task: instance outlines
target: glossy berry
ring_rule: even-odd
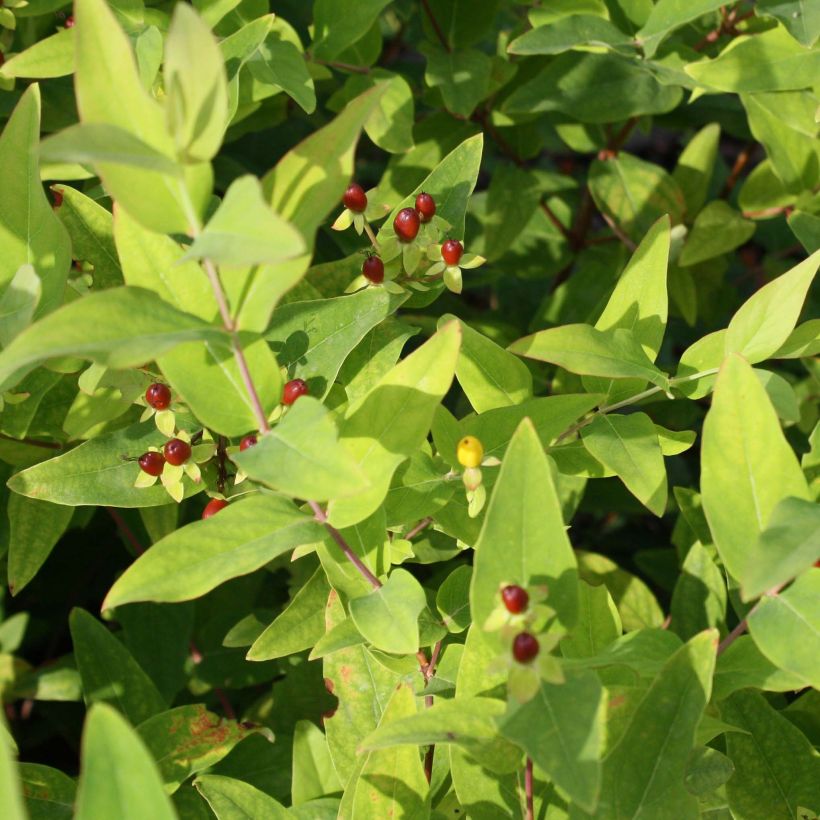
[[[163,410],[169,407],[171,400],[171,392],[167,385],[160,383],[153,383],[146,389],[145,398],[148,405],[157,410]]]
[[[58,191],[52,191],[52,195],[54,208],[59,208],[62,204],[63,200],[63,196],[62,192]],[[0,61],[0,64],[2,64],[2,61]]]
[[[402,208],[395,218],[393,224],[394,230],[399,240],[403,242],[412,242],[416,237],[420,227],[420,218],[418,212],[413,208]]]
[[[305,381],[297,378],[286,383],[283,392],[282,403],[286,405],[291,405],[300,397],[308,394],[309,390]]]
[[[441,250],[441,254],[442,258],[447,265],[458,265],[463,253],[463,246],[459,241],[450,239],[443,243]]]
[[[73,16],[68,16],[70,17],[67,17],[64,24],[65,28],[71,28],[75,25],[75,21]]]
[[[347,188],[343,197],[343,204],[350,210],[356,212],[365,212],[367,205],[367,197],[363,188],[356,183],[351,183]]]
[[[142,471],[152,476],[159,476],[163,471],[165,463],[165,459],[161,453],[152,451],[148,451],[138,458],[139,465]]]
[[[366,279],[375,284],[379,284],[383,282],[384,278],[384,265],[381,259],[377,256],[372,255],[365,258],[362,268],[362,273]]]
[[[426,223],[431,221],[436,212],[436,204],[434,198],[429,194],[423,192],[418,194],[415,201],[415,208],[419,215],[421,222]]]
[[[536,638],[528,632],[522,632],[517,635],[513,642],[513,655],[516,661],[520,663],[528,663],[536,657],[539,651],[539,644]]]
[[[253,446],[257,443],[257,437],[251,434],[246,436],[241,439],[239,447],[241,452]]]
[[[509,612],[513,614],[517,614],[526,610],[529,602],[529,595],[523,588],[517,585],[509,585],[502,588],[501,595],[504,605]]]
[[[210,500],[203,510],[201,517],[203,520],[209,518],[228,506],[228,501],[221,499],[215,498]]]
[[[164,446],[163,451],[166,461],[173,466],[179,466],[185,463],[191,455],[191,446],[186,442],[177,438],[172,438]]]
[[[466,468],[474,468],[480,466],[484,453],[482,443],[473,436],[466,436],[459,441],[457,448],[457,458],[459,463]]]

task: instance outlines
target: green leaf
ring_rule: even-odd
[[[431,44],[424,44],[421,49],[427,61],[425,80],[427,87],[438,89],[447,109],[455,115],[463,117],[469,117],[480,101],[486,97],[490,90],[490,84],[493,65],[492,58],[480,51],[473,49],[446,50]]]
[[[471,613],[475,623],[482,626],[499,602],[500,589],[504,584],[547,585],[549,605],[555,610],[562,625],[570,629],[576,621],[578,610],[578,578],[574,553],[567,537],[550,466],[531,422],[526,420],[521,423],[506,452],[499,475],[492,493],[476,550],[470,594]]]
[[[778,667],[790,673],[803,677],[807,684],[820,689],[820,669],[816,660],[820,655],[820,613],[817,604],[820,593],[820,569],[812,567],[798,578],[784,591],[777,595],[764,595],[748,617],[749,632],[762,653]]]
[[[595,458],[614,471],[638,500],[657,516],[662,516],[665,511],[668,493],[666,471],[656,429],[651,419],[645,413],[633,413],[628,415],[610,414],[599,414],[592,423],[580,430],[584,445]]]
[[[212,518],[187,525],[161,540],[139,558],[114,584],[103,603],[103,610],[136,601],[178,602],[199,597],[225,581],[254,571],[278,556],[301,545],[313,543],[323,537],[316,521],[302,513],[288,500],[260,494],[233,503]]]
[[[631,47],[633,40],[605,18],[581,13],[561,18],[550,24],[534,28],[513,40],[507,48],[508,53],[520,55],[529,55],[542,54],[546,55],[559,54],[581,45],[602,46],[619,50],[623,47]],[[627,53],[632,49],[626,48]]]
[[[3,181],[0,191],[0,242],[3,251],[0,255],[0,288],[5,287],[15,276],[22,265],[31,264],[40,280],[43,289],[36,315],[41,316],[53,310],[61,304],[71,259],[69,237],[50,207],[40,181],[37,150],[40,128],[40,94],[38,85],[32,85],[20,98],[0,137],[0,177]]]
[[[373,646],[386,652],[400,654],[415,653],[419,646],[419,636],[418,617],[426,605],[426,597],[420,584],[410,573],[402,569],[395,569],[388,578],[385,584],[363,597],[355,598],[350,601],[350,614],[358,630]]]
[[[75,31],[71,28],[61,30],[57,33],[38,41],[6,61],[0,69],[0,78],[46,79],[66,76],[74,73],[75,57]]]
[[[744,556],[745,566],[740,576],[743,580],[742,597],[744,601],[752,600],[768,590],[786,583],[820,559],[820,505],[803,499],[787,497],[781,500],[772,512],[768,525],[752,548]]]
[[[316,107],[316,97],[313,80],[310,74],[302,51],[291,42],[283,39],[278,31],[271,31],[259,46],[258,51],[247,63],[252,76],[261,83],[278,86],[294,100],[308,114],[313,113]]]
[[[716,58],[688,64],[684,70],[700,85],[710,89],[735,93],[746,92],[779,91],[811,87],[820,69],[820,54],[817,50],[804,48],[782,27],[778,26],[770,30],[737,40]]]
[[[228,754],[234,746],[250,734],[250,730],[233,720],[227,720],[209,711],[201,704],[191,704],[164,711],[140,723],[135,729],[157,764],[167,792],[172,793],[190,776],[211,767]]]
[[[721,628],[725,623],[727,600],[726,582],[723,575],[716,565],[710,552],[697,540],[688,550],[673,592],[670,611],[671,617],[670,627],[684,640],[688,640],[702,630],[709,628]]]
[[[209,259],[218,264],[232,266],[239,266],[280,263],[298,256],[306,251],[304,240],[295,228],[272,211],[263,198],[260,185],[256,177],[249,175],[236,179],[228,189],[222,202],[216,212],[182,258]]]
[[[820,318],[801,323],[789,336],[782,346],[772,354],[772,358],[802,358],[817,355],[820,351]]]
[[[436,607],[445,625],[450,632],[457,633],[461,632],[468,628],[471,622],[469,603],[469,592],[472,570],[469,566],[463,565],[453,570],[441,584],[436,595]]]
[[[209,160],[218,152],[228,122],[228,99],[226,74],[220,50],[208,27],[190,5],[183,4],[174,7],[173,17],[165,40],[164,75],[166,122],[180,154],[190,159]]]
[[[776,712],[759,693],[748,690],[736,693],[720,706],[721,717],[749,733],[731,732],[726,735],[727,754],[735,766],[735,773],[725,786],[733,817],[745,820],[790,820],[801,815],[796,811],[799,806],[815,807],[820,803],[820,767],[816,754],[805,736],[782,715]]]
[[[363,0],[348,8],[343,8],[332,0],[315,0],[313,11],[314,30],[312,50],[314,56],[323,60],[332,60],[365,35],[377,19],[390,0]]]
[[[270,796],[251,785],[235,778],[212,774],[199,776],[193,783],[196,788],[205,799],[218,820],[253,820],[264,817],[273,820],[289,820],[291,813]]]
[[[305,584],[296,593],[286,607],[276,618],[254,641],[246,656],[248,660],[261,661],[287,656],[311,648],[325,633],[325,619],[324,610],[330,589],[324,570],[320,566]]]
[[[820,249],[820,216],[816,216],[800,210],[796,210],[788,216],[787,220],[790,228],[806,250],[811,254]]]
[[[810,257],[755,292],[740,308],[732,318],[727,329],[725,350],[726,354],[735,353],[741,354],[751,365],[772,356],[787,339],[797,323],[806,295],[820,264],[820,250]]]
[[[666,663],[639,704],[622,736],[604,760],[600,802],[594,815],[597,819],[650,816],[661,806],[673,807],[677,818],[697,818],[699,814],[695,798],[686,791],[682,774],[694,743],[696,730],[711,692],[711,681],[715,663],[717,636],[713,629],[698,635],[678,650]]]
[[[794,38],[804,46],[812,47],[820,36],[820,10],[807,0],[760,0],[756,7],[756,13],[760,15],[771,16],[780,21]]]
[[[734,774],[734,767],[731,761],[724,754],[710,747],[703,746],[694,749],[687,763],[685,778],[685,786],[690,793],[702,798],[722,786]]]
[[[637,33],[636,37],[642,45],[644,55],[648,58],[653,57],[659,46],[668,35],[675,30],[711,12],[718,10],[722,4],[717,0],[660,0],[652,8],[648,18],[642,28]]]
[[[678,259],[678,264],[684,267],[694,265],[733,250],[748,241],[755,232],[756,227],[754,222],[743,219],[741,215],[725,202],[718,200],[708,203],[698,214]]]
[[[525,400],[532,398],[532,377],[526,365],[510,353],[451,314],[444,314],[438,321],[439,328],[451,320],[458,320],[462,334],[462,344],[456,368],[456,378],[478,414],[494,408],[521,404]]]
[[[31,265],[25,264],[18,269],[0,297],[0,345],[5,347],[31,323],[42,293],[42,282]]]
[[[15,756],[17,749],[11,734],[7,731],[5,719],[3,717],[0,721],[0,808],[3,817],[9,820],[26,820],[27,814],[24,805],[19,770]]]
[[[9,520],[8,583],[11,593],[15,595],[28,584],[37,573],[68,526],[74,512],[73,508],[30,499],[15,493],[10,496],[7,511]]]
[[[605,585],[593,585],[580,580],[578,594],[578,622],[560,644],[563,656],[570,658],[595,656],[605,649],[621,635],[622,631],[621,619],[616,606]]]
[[[59,770],[44,765],[32,763],[19,763],[19,770],[27,809],[30,820],[71,820],[76,793],[75,781]]]
[[[663,387],[667,381],[665,375],[654,366],[630,330],[620,328],[610,331],[602,331],[585,324],[572,324],[540,331],[515,342],[507,348],[516,354],[543,361],[550,362],[577,374],[613,378],[638,378]]]
[[[330,522],[337,528],[355,524],[367,517],[380,505],[386,495],[395,469],[425,441],[431,425],[435,409],[449,388],[452,381],[461,340],[460,327],[454,322],[441,329],[429,340],[385,375],[375,387],[348,408],[341,426],[341,440],[348,448],[373,488],[350,499],[334,498],[328,508]],[[394,423],[401,415],[401,424]]]
[[[182,342],[200,339],[218,339],[225,336],[222,330],[210,326],[192,315],[179,311],[149,291],[134,287],[122,287],[91,294],[60,308],[29,327],[0,353],[0,388],[7,389],[17,383],[27,373],[44,361],[66,356],[81,356],[115,369],[141,365]]]
[[[507,714],[499,721],[501,734],[523,748],[532,759],[577,806],[588,811],[594,811],[598,800],[602,772],[600,759],[603,742],[605,707],[604,691],[596,675],[592,673],[571,676],[563,684],[552,684],[541,681],[537,694],[524,705],[510,700]]]
[[[107,702],[116,708],[135,725],[165,710],[167,705],[153,683],[127,650],[102,623],[82,609],[73,608],[69,620],[75,657],[82,681],[84,698],[87,704]]]
[[[665,113],[676,107],[682,98],[680,88],[661,85],[651,72],[635,60],[627,59],[612,53],[589,53],[569,52],[559,56],[550,62],[530,80],[517,88],[503,104],[503,110],[508,114],[556,112],[567,114],[583,123],[610,123],[636,116]]]
[[[774,410],[752,368],[740,356],[732,355],[727,358],[718,376],[711,408],[704,422],[702,444],[701,488],[704,509],[715,544],[728,572],[743,583],[742,573],[747,565],[745,556],[766,527],[777,504],[786,496],[808,499],[806,482],[795,455],[784,436]]]
[[[149,753],[135,732],[119,714],[107,704],[93,704],[89,710],[83,735],[81,772],[77,791],[76,820],[98,820],[103,817],[116,817],[125,820],[144,820],[149,817],[159,820],[173,820],[177,817],[169,798],[164,792],[161,778]]]
[[[765,691],[782,692],[793,691],[805,686],[805,680],[802,676],[779,669],[762,654],[750,636],[744,635],[737,639],[719,656],[714,678],[714,699],[719,702],[739,690],[749,688],[758,688]]]
[[[150,507],[168,504],[169,496],[160,484],[146,488],[133,487],[140,470],[134,461],[150,447],[161,447],[167,438],[157,430],[153,420],[102,435],[85,442],[61,455],[34,465],[14,475],[9,481],[9,487],[16,493],[35,499],[73,507],[84,505],[101,505],[119,507]],[[183,483],[186,497],[205,489],[186,478]]]
[[[683,193],[686,205],[686,211],[690,214],[698,214],[705,204],[714,171],[721,131],[719,123],[712,123],[705,126],[693,136],[681,153],[673,173],[673,177]]]
[[[337,792],[342,788],[335,772],[325,736],[315,724],[306,720],[301,720],[296,723],[293,743],[292,790],[292,802],[295,807],[313,799]]]

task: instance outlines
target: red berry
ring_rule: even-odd
[[[356,183],[351,183],[347,188],[343,197],[343,204],[350,210],[356,212],[365,212],[367,205],[367,197],[363,188]]]
[[[442,258],[447,265],[457,265],[462,257],[463,251],[463,247],[461,243],[456,240],[449,239],[444,242],[441,248],[441,254]]]
[[[161,453],[152,451],[148,451],[138,458],[139,465],[142,471],[152,476],[159,476],[163,471],[165,459]]]
[[[515,638],[513,644],[513,654],[515,659],[520,663],[527,663],[533,660],[537,655],[539,651],[539,644],[536,638],[528,632],[521,632]]]
[[[282,403],[286,405],[291,405],[300,397],[309,393],[307,384],[304,380],[296,378],[286,383],[283,392]]]
[[[0,66],[2,66],[4,64],[5,60],[5,56],[3,52],[1,50],[0,52]]]
[[[172,438],[164,446],[163,451],[166,461],[174,466],[179,466],[185,463],[189,458],[191,454],[191,446],[186,442],[177,438]]]
[[[420,218],[423,223],[427,223],[431,221],[436,212],[436,204],[434,198],[429,194],[422,192],[416,197],[415,206]]]
[[[246,436],[241,439],[239,447],[241,452],[253,446],[257,443],[257,437],[251,434]]]
[[[511,613],[516,614],[523,612],[527,608],[529,601],[529,595],[523,588],[517,585],[508,585],[502,589],[501,596],[506,609]]]
[[[384,278],[384,265],[381,259],[377,256],[368,256],[364,261],[362,268],[362,273],[371,283],[379,284],[383,282]]]
[[[75,21],[73,15],[68,17],[67,17],[64,24],[65,28],[71,28],[75,25]]]
[[[203,510],[201,517],[203,520],[209,518],[228,506],[228,501],[221,499],[215,498],[210,500]]]
[[[418,212],[413,208],[402,208],[395,218],[393,224],[394,230],[400,241],[407,242],[412,242],[417,236],[420,226],[420,218]]]
[[[166,409],[171,404],[171,392],[167,385],[160,383],[153,383],[147,389],[145,395],[146,402],[155,409],[160,410]]]

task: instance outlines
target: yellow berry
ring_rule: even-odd
[[[472,436],[466,436],[457,444],[457,459],[462,466],[469,468],[474,468],[480,465],[484,454],[483,447],[480,441],[476,438]]]

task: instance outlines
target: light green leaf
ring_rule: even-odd
[[[525,586],[546,584],[550,603],[564,627],[571,628],[576,621],[578,609],[578,578],[574,553],[567,537],[550,466],[531,422],[525,419],[520,425],[509,445],[491,496],[481,533],[476,547],[470,595],[471,612],[474,622],[481,627],[499,602],[500,586],[511,583]]]
[[[781,347],[770,356],[773,358],[800,358],[814,356],[820,353],[820,318],[801,323],[789,336]]]
[[[682,191],[686,204],[686,209],[689,214],[698,214],[705,204],[714,170],[721,131],[719,123],[712,123],[705,126],[693,136],[681,153],[672,176]]]
[[[427,43],[420,47],[427,61],[425,80],[428,87],[438,89],[447,110],[458,116],[469,117],[479,103],[489,92],[493,65],[491,57],[475,49],[445,50],[438,46]]]
[[[216,212],[182,258],[182,260],[193,258],[198,259],[209,258],[217,264],[232,266],[244,266],[280,263],[296,257],[305,252],[305,243],[298,231],[289,223],[274,213],[263,199],[260,185],[256,177],[249,175],[236,179],[228,189],[222,202]]]
[[[806,295],[820,264],[820,250],[810,257],[755,292],[739,309],[732,318],[727,329],[725,349],[726,354],[737,353],[753,364],[770,357],[787,339],[797,323]]]
[[[293,746],[292,785],[291,789],[293,806],[304,804],[311,800],[340,791],[341,785],[335,772],[325,736],[313,722],[306,720],[299,720],[295,726]]]
[[[76,784],[74,780],[59,770],[44,765],[32,763],[19,763],[19,770],[25,796],[26,806],[31,820],[71,820],[76,794]]]
[[[263,494],[257,494],[231,504],[210,519],[191,523],[161,540],[134,562],[112,587],[103,604],[104,610],[136,601],[178,602],[199,597],[226,580],[252,572],[278,556],[301,545],[315,542],[323,537],[318,524],[310,517],[300,512],[291,501]]]
[[[199,776],[193,784],[205,799],[218,820],[256,820],[263,817],[270,820],[290,820],[291,816],[290,812],[274,799],[264,792],[245,782],[231,777],[213,774]]]
[[[66,76],[74,73],[75,57],[75,32],[73,28],[65,28],[50,36],[38,41],[6,61],[0,69],[0,78],[46,79]]]
[[[561,18],[549,24],[531,29],[511,42],[507,49],[509,53],[518,55],[559,54],[577,47],[586,45],[607,47],[619,50],[623,47],[630,47],[634,41],[604,17],[581,13]],[[632,49],[626,48],[627,53]]]
[[[560,646],[563,656],[570,658],[595,656],[605,649],[621,635],[622,631],[621,619],[616,606],[605,585],[593,585],[580,580],[578,592],[578,621],[566,637],[562,639]]]
[[[644,54],[647,58],[653,57],[662,41],[673,31],[709,13],[717,10],[723,4],[718,0],[660,0],[653,7],[646,22],[636,35],[637,39],[642,43]]]
[[[704,509],[715,544],[728,572],[743,582],[741,574],[747,565],[745,556],[767,525],[774,509],[785,496],[808,499],[808,488],[794,452],[784,436],[774,410],[752,368],[740,356],[732,355],[727,358],[718,376],[711,408],[704,422],[702,444],[701,488]]]
[[[350,614],[358,630],[373,646],[386,652],[401,654],[415,653],[419,646],[419,636],[418,617],[426,605],[426,597],[420,584],[410,573],[402,569],[395,569],[388,578],[385,584],[363,597],[355,598],[350,601]]]
[[[772,512],[768,525],[755,544],[744,556],[745,565],[739,576],[743,580],[742,599],[748,601],[779,585],[786,583],[820,559],[820,505],[800,498],[787,497],[781,500]]]
[[[98,820],[103,817],[115,817],[121,820],[175,820],[176,814],[168,797],[164,792],[161,778],[152,758],[136,733],[114,709],[105,704],[96,703],[89,710],[83,735],[81,772],[77,791],[76,820]]]
[[[6,287],[0,298],[0,345],[6,346],[30,324],[40,300],[42,293],[42,282],[31,265],[25,264],[20,267]]]
[[[20,779],[20,774],[16,758],[17,749],[11,734],[7,731],[5,718],[0,718],[0,811],[6,820],[26,820],[27,813],[24,807],[23,794]]]
[[[615,472],[638,500],[657,516],[662,516],[666,507],[668,492],[664,461],[654,424],[645,413],[634,413],[629,415],[607,414],[598,415],[591,424],[582,429],[581,434],[584,445],[593,456]]]
[[[314,32],[312,50],[315,57],[325,60],[332,60],[342,52],[364,36],[377,19],[389,0],[363,0],[350,7],[343,7],[333,0],[316,0],[313,10]]]
[[[102,624],[85,610],[74,608],[71,613],[69,621],[75,658],[81,678],[84,698],[87,704],[103,701],[111,703],[135,725],[165,710],[168,706],[152,681],[121,642]]]
[[[260,83],[277,86],[294,99],[307,114],[313,113],[316,107],[316,97],[313,80],[310,74],[302,51],[293,43],[282,38],[279,31],[272,31],[260,45],[257,52],[252,59],[248,60],[248,67],[251,74]]]
[[[678,264],[684,267],[694,265],[733,250],[748,241],[755,232],[756,226],[754,222],[743,219],[739,213],[722,200],[716,200],[709,203],[698,214],[678,259]]]
[[[19,100],[0,137],[0,177],[3,181],[0,191],[0,246],[4,250],[0,255],[0,288],[5,287],[15,276],[22,265],[31,264],[41,281],[42,294],[36,314],[41,316],[53,310],[61,304],[71,260],[69,236],[55,216],[43,190],[40,180],[37,150],[40,128],[40,94],[38,85],[31,85]]]
[[[762,653],[779,668],[803,678],[809,686],[820,689],[820,609],[817,604],[820,599],[820,569],[812,567],[798,578],[784,591],[777,595],[764,595],[748,617],[749,632]]]
[[[246,656],[248,660],[261,661],[287,656],[311,648],[325,633],[324,609],[330,590],[324,570],[320,566],[305,584],[296,593],[288,605],[264,631],[256,638]]]
[[[688,640],[702,630],[709,628],[720,628],[725,626],[727,599],[726,581],[709,552],[700,542],[696,541],[689,547],[673,592],[670,611],[671,617],[670,628],[684,640]]]

